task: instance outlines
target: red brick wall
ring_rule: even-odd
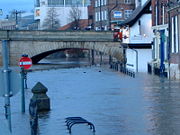
[[[168,18],[167,7],[167,1],[169,0],[151,0],[152,6],[152,26],[155,26],[156,24],[156,14],[157,10],[156,12],[156,7],[157,5],[158,14],[158,18],[157,16],[158,22],[157,20],[158,25],[162,25],[163,23],[163,5],[165,8],[165,24],[169,23],[168,22]]]
[[[122,13],[122,18],[116,19],[115,19],[113,15],[113,11],[111,13],[111,21],[119,20],[121,21],[125,20],[124,15],[124,10],[134,10],[135,8],[135,0],[132,0],[132,3],[130,4],[126,4],[125,5],[124,0],[118,0],[118,6],[113,10],[115,11],[122,11],[123,15]],[[116,4],[116,0],[107,0],[107,5],[102,5],[101,8],[102,11],[106,10],[108,14],[109,12]],[[97,0],[92,0],[92,4],[94,8],[94,23],[96,27],[100,26],[100,22],[95,22],[95,12],[99,12],[100,11],[100,7],[95,7],[95,1]],[[107,18],[108,20],[104,21],[102,21],[103,26],[104,25],[108,25],[109,24],[109,14]]]

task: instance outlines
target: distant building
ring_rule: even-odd
[[[152,21],[151,17],[152,13],[151,6],[151,0],[146,0],[142,1],[136,1],[136,9],[135,9],[130,17],[121,23],[119,24],[120,30],[120,31],[122,34],[121,44],[122,44],[126,51],[126,56],[127,60],[126,67],[135,71],[142,72],[147,72],[147,64],[152,58],[152,54],[151,49],[153,38],[153,32],[151,28],[152,26]]]
[[[177,10],[180,10],[180,2],[176,0],[170,0],[172,1],[166,0],[152,0],[152,22],[153,28],[152,26],[154,36],[153,37],[153,59],[149,65],[149,71],[154,74],[167,76],[169,78],[180,79],[180,28],[180,22],[179,24],[180,18],[179,11]]]
[[[132,13],[135,8],[135,0],[92,0],[92,3],[94,7],[94,26],[95,30],[99,30],[101,29],[106,30],[113,29],[114,27],[114,25],[116,25],[120,23],[129,17]]]
[[[95,20],[94,13],[95,13],[94,10],[93,0],[90,0],[90,5],[88,7],[88,28],[90,29],[94,29],[94,18]]]
[[[5,30],[17,30],[15,29],[22,30],[36,30],[37,28],[37,24],[35,20],[34,22],[34,17],[33,13],[18,13],[16,16],[15,12],[12,12],[11,14],[6,17],[6,19],[0,20],[0,29]]]
[[[34,20],[34,16],[33,13],[25,13],[21,15],[21,17],[18,22],[18,29],[23,30],[37,30],[38,28],[38,23]]]
[[[16,24],[15,20],[2,19],[1,21],[0,19],[0,30],[15,30],[16,28]]]
[[[78,8],[81,12],[80,20],[81,19],[88,19],[88,11],[87,7],[90,3],[90,1],[88,0],[37,0],[35,1],[35,5],[34,16],[36,21],[38,21],[38,25],[39,29],[43,29],[43,25],[45,18],[46,20],[48,10],[53,7],[57,11],[58,15],[58,18],[62,27],[72,22],[70,16],[70,12],[73,6],[74,7],[78,7]]]

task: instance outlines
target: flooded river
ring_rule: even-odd
[[[180,85],[179,81],[170,81],[165,78],[161,78],[144,73],[140,73],[134,78],[125,75],[119,72],[116,72],[106,67],[94,66],[89,66],[83,67],[66,68],[46,70],[40,70],[28,73],[28,88],[26,91],[26,113],[21,115],[21,98],[19,93],[11,98],[12,124],[13,135],[30,135],[28,108],[29,101],[32,96],[31,91],[32,88],[38,81],[45,85],[48,89],[47,95],[50,97],[51,103],[51,111],[39,114],[39,135],[69,135],[68,131],[65,125],[65,117],[79,116],[84,118],[91,122],[95,125],[96,131],[95,135],[180,135]],[[83,127],[74,126],[72,129],[72,135],[82,135],[91,134],[91,131],[82,126]],[[0,97],[0,120],[4,122],[4,99]]]

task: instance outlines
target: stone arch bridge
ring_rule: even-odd
[[[28,54],[28,56],[32,58],[34,64],[35,63],[36,63],[43,58],[50,54],[60,50],[63,49],[79,48],[80,49],[87,49],[99,51],[116,58],[119,62],[124,60],[123,54],[123,50],[119,42],[113,42],[113,33],[111,32],[79,31],[73,32],[75,31],[23,31],[17,30],[19,31],[13,30],[15,31],[0,31],[0,39],[3,40],[8,40],[9,54],[8,54],[10,59],[9,60],[10,65],[17,65],[20,58],[22,54]],[[2,42],[0,42],[0,65],[2,65]]]

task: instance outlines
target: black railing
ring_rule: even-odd
[[[120,72],[129,76],[135,78],[135,72],[130,69],[129,69],[122,65],[124,64],[117,62],[111,62],[110,64],[110,68],[115,70],[116,71],[120,71]]]
[[[67,117],[65,123],[66,121],[67,130],[68,128],[70,135],[71,133],[71,129],[73,125],[78,124],[88,124],[89,127],[90,125],[90,130],[91,128],[94,133],[95,131],[95,126],[90,122],[81,117]]]
[[[29,108],[30,122],[31,131],[31,135],[37,135],[38,129],[38,115],[37,106],[37,102],[33,100],[30,100]]]

